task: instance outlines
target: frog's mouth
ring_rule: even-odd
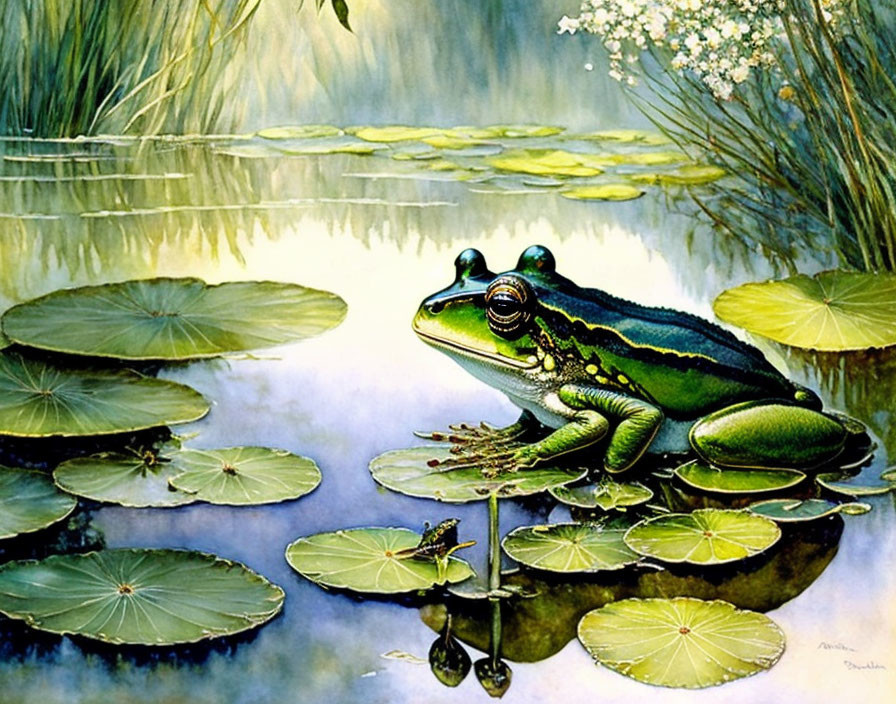
[[[443,338],[421,330],[415,322],[413,328],[416,334],[425,342],[450,354],[467,357],[476,360],[486,360],[499,366],[524,370],[534,368],[538,363],[537,359],[533,354],[531,360],[516,359],[502,355],[497,352],[488,351],[463,345],[457,342]]]

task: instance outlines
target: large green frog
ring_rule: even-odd
[[[457,257],[455,283],[422,301],[412,327],[423,340],[451,356],[476,377],[504,392],[523,412],[520,420],[507,428],[482,430],[463,426],[455,437],[458,442],[478,442],[480,448],[490,447],[502,470],[524,468],[591,445],[608,437],[603,468],[614,473],[629,469],[653,443],[665,449],[684,450],[689,445],[706,461],[722,467],[813,467],[836,457],[845,446],[849,430],[837,417],[821,412],[821,402],[813,392],[788,380],[765,359],[761,352],[721,328],[691,314],[629,302],[595,289],[582,288],[556,272],[554,257],[545,247],[531,246],[523,252],[515,269],[497,275],[489,271],[482,253],[468,248]],[[522,436],[536,421],[553,430],[544,438],[521,446],[508,440]]]

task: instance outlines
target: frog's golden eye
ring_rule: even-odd
[[[485,297],[485,309],[489,326],[495,333],[507,337],[520,336],[531,318],[531,311],[534,298],[529,286],[523,279],[513,276],[502,276],[497,279],[488,287]]]

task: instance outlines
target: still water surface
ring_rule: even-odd
[[[386,158],[343,155],[249,158],[220,153],[220,143],[40,144],[8,142],[3,147],[0,229],[0,308],[63,286],[154,276],[196,275],[209,281],[269,278],[333,290],[347,300],[349,313],[341,327],[313,340],[260,353],[260,359],[219,360],[164,370],[161,375],[193,385],[215,403],[208,418],[185,428],[196,446],[269,445],[315,457],[325,476],[318,490],[299,501],[259,508],[196,506],[167,510],[96,507],[88,516],[109,546],[167,546],[208,551],[243,562],[285,588],[288,595],[282,615],[248,639],[179,651],[118,653],[83,641],[39,636],[14,624],[3,625],[0,648],[0,699],[5,702],[289,702],[442,703],[489,700],[472,675],[455,691],[441,686],[425,665],[381,657],[393,649],[425,658],[434,635],[415,608],[383,601],[359,601],[324,591],[293,573],[283,560],[284,547],[298,536],[350,526],[390,525],[414,528],[452,516],[461,517],[460,536],[481,543],[465,556],[483,573],[486,505],[445,505],[381,491],[368,476],[367,461],[385,450],[415,444],[411,430],[440,428],[460,420],[513,421],[517,412],[499,393],[476,382],[446,357],[416,341],[409,322],[420,299],[451,281],[455,254],[469,245],[481,249],[494,271],[512,268],[524,247],[537,242],[553,250],[561,273],[580,283],[648,304],[668,306],[711,317],[710,301],[723,289],[779,271],[752,245],[695,226],[686,202],[657,189],[634,202],[610,204],[569,201],[550,192],[480,193],[464,182],[409,178],[401,163]],[[885,701],[896,686],[895,523],[892,497],[873,497],[871,514],[847,519],[839,550],[827,569],[803,594],[769,613],[787,635],[787,652],[771,672],[698,693],[653,689],[596,666],[575,640],[543,662],[516,663],[506,702],[626,702],[648,697],[657,702],[746,702]],[[803,358],[766,345],[768,355],[794,378],[817,390],[828,404],[857,416],[883,443],[872,469],[879,472],[896,453],[896,430],[893,423],[896,363],[887,355]],[[545,518],[509,501],[502,506],[501,532]],[[831,264],[823,251],[799,254],[801,270],[811,273]]]

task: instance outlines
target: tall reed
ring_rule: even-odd
[[[649,98],[639,97],[642,106],[678,143],[707,151],[709,159],[729,171],[736,178],[710,198],[698,198],[698,202],[715,224],[736,233],[752,227],[762,240],[787,248],[798,242],[811,247],[831,246],[845,265],[870,271],[896,270],[896,8],[873,0],[852,0],[834,28],[824,17],[820,0],[786,0],[782,17],[784,34],[774,47],[776,67],[755,72],[751,79],[737,87],[730,100],[720,100],[695,76],[667,71],[669,56],[662,48],[653,48],[654,68],[646,71],[652,91]]]
[[[4,0],[0,9],[0,134],[54,137],[102,133],[137,133],[141,134],[203,132],[219,128],[227,96],[225,68],[240,44],[249,22],[262,0]]]

